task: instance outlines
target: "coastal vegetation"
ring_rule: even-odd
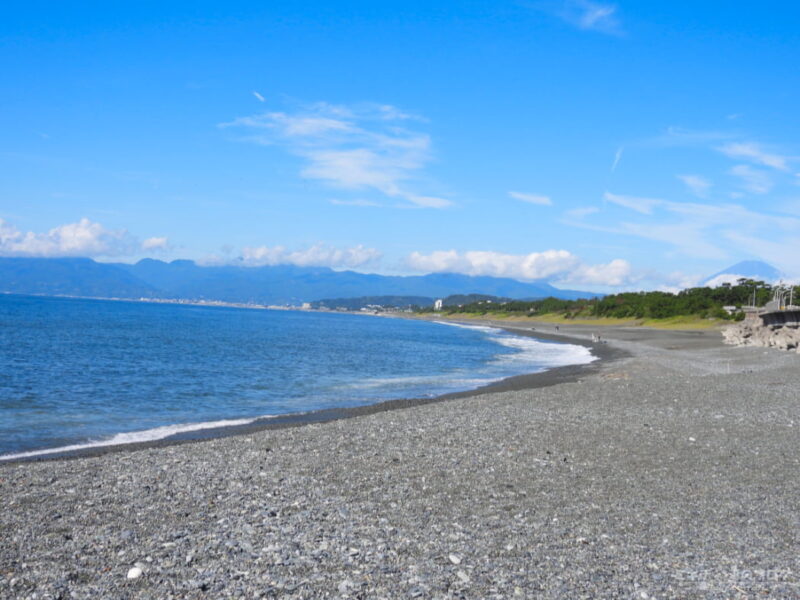
[[[743,307],[751,305],[762,306],[773,297],[774,286],[763,281],[742,278],[734,284],[724,284],[718,287],[698,287],[683,290],[677,293],[658,291],[617,293],[598,298],[567,300],[552,297],[528,301],[495,299],[484,299],[469,303],[457,305],[445,302],[441,313],[445,315],[464,316],[489,316],[493,318],[531,318],[539,320],[576,322],[589,321],[600,325],[605,320],[608,324],[634,320],[646,322],[662,321],[666,325],[680,326],[701,321],[740,320],[744,318]],[[800,297],[800,285],[794,288],[794,298]],[[425,307],[418,312],[433,312],[432,307]]]

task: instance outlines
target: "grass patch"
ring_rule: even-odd
[[[460,320],[479,320],[486,319],[528,323],[544,323],[572,325],[631,327],[643,327],[670,330],[696,330],[715,329],[731,323],[731,321],[703,318],[696,316],[680,316],[661,319],[639,319],[600,317],[567,318],[561,313],[549,313],[532,316],[525,316],[517,314],[501,312],[481,313],[466,313],[438,314],[440,318]]]

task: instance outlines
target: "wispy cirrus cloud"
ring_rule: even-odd
[[[761,145],[753,142],[733,142],[717,147],[716,150],[729,157],[737,159],[743,159],[759,165],[765,166],[782,171],[790,171],[789,164],[793,158],[765,150]]]
[[[540,2],[534,5],[538,9],[558,17],[573,26],[581,30],[594,31],[614,35],[621,35],[622,27],[618,15],[618,7],[614,4],[589,0],[553,0]]]
[[[369,200],[356,198],[354,199],[330,199],[329,202],[334,205],[341,206],[371,207],[380,207],[382,204]]]
[[[728,175],[733,175],[737,180],[735,189],[725,190],[721,182],[717,182],[717,191],[727,193],[733,198],[740,198],[750,194],[761,195],[771,192],[776,186],[788,184],[797,185],[800,181],[800,173],[795,173],[800,157],[787,152],[773,145],[769,146],[753,141],[741,131],[695,130],[672,126],[667,128],[664,133],[652,138],[629,143],[640,148],[674,148],[703,149],[734,160],[737,164],[733,164],[727,171]],[[695,196],[701,198],[706,197],[711,187],[709,179],[699,174],[677,175]]]
[[[703,198],[707,196],[712,185],[710,181],[702,176],[688,174],[686,175],[677,175],[676,177],[685,184],[692,194],[698,197]]]
[[[514,191],[509,191],[508,194],[510,197],[520,201],[532,204],[546,206],[550,206],[553,204],[551,198],[547,196],[538,194],[525,193]]]
[[[593,206],[585,206],[583,207],[577,207],[569,210],[565,212],[565,217],[572,219],[583,219],[590,215],[600,212],[600,208]]]
[[[774,183],[769,174],[765,171],[760,169],[756,169],[748,165],[736,165],[729,170],[729,173],[739,179],[741,188],[753,194],[762,195],[768,193],[773,189]]]
[[[624,147],[619,147],[615,153],[614,159],[612,163],[611,170],[612,173],[615,172],[622,158],[624,151]]]
[[[737,133],[729,131],[717,130],[701,130],[693,129],[677,126],[669,126],[661,133],[653,137],[641,140],[633,144],[642,147],[707,147],[712,144],[717,144],[733,140],[739,137]]]
[[[240,139],[260,144],[280,146],[304,160],[305,164],[300,171],[300,176],[343,190],[376,192],[389,199],[395,199],[412,206],[431,208],[444,208],[453,204],[450,200],[417,191],[420,185],[417,178],[432,158],[430,137],[426,134],[409,128],[408,123],[423,120],[390,105],[365,104],[354,106],[346,106],[319,103],[291,112],[266,112],[221,124],[222,128],[245,132]]]
[[[797,237],[796,232],[800,230],[800,218],[791,215],[759,212],[738,204],[711,204],[691,202],[676,202],[663,199],[623,196],[607,192],[603,198],[638,214],[638,219],[624,218],[613,224],[603,224],[586,219],[576,218],[565,222],[570,225],[598,232],[633,236],[652,241],[664,243],[679,253],[692,258],[724,259],[741,250],[741,244],[737,240],[748,240],[749,247],[758,248],[757,240],[778,246],[795,247]]]
[[[81,218],[78,222],[61,225],[44,232],[22,231],[6,221],[0,218],[0,256],[50,257],[108,257],[131,256],[143,252],[160,251],[170,249],[167,237],[152,237],[141,242],[134,236],[124,229],[111,230],[86,218]]]
[[[797,258],[800,254],[800,234],[796,234],[800,229],[795,229],[795,234],[786,236],[760,237],[747,232],[730,231],[726,234],[729,240],[751,254],[762,258],[788,274],[791,280],[800,282],[800,270],[797,263]],[[800,224],[800,220],[796,221]]]
[[[662,200],[642,197],[627,196],[605,192],[603,196],[604,200],[643,214],[651,214],[655,206],[662,203]]]

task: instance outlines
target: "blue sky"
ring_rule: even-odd
[[[372,2],[90,3],[34,2],[0,7],[0,171],[0,255],[90,256],[103,260],[132,261],[145,256],[252,265],[286,263],[404,274],[446,271],[548,280],[563,287],[598,290],[681,288],[742,259],[763,259],[797,279],[800,273],[800,149],[797,112],[800,5],[792,2],[606,2],[583,0],[513,2]]]

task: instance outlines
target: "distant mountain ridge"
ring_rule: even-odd
[[[773,284],[785,276],[781,271],[769,264],[762,261],[749,260],[737,263],[726,268],[719,272],[712,275],[701,281],[701,285],[716,285],[727,282],[734,283],[736,279],[744,277],[749,279],[760,280]]]
[[[455,294],[482,294],[519,299],[543,298],[550,296],[566,299],[588,298],[601,296],[595,293],[558,289],[545,282],[523,282],[512,279],[446,273],[417,276],[389,276],[334,270],[323,267],[301,267],[290,265],[254,267],[233,266],[200,266],[189,260],[176,260],[169,263],[152,259],[144,259],[134,264],[100,263],[88,258],[0,258],[0,292],[31,294],[129,298],[161,298],[283,305],[297,305],[326,298],[350,298],[366,296],[411,296],[441,298]]]
[[[91,297],[119,297],[128,298],[153,297],[157,295],[157,290],[126,270],[110,265],[96,262],[88,258],[16,258],[0,257],[0,291],[4,292],[24,294],[84,296]]]

